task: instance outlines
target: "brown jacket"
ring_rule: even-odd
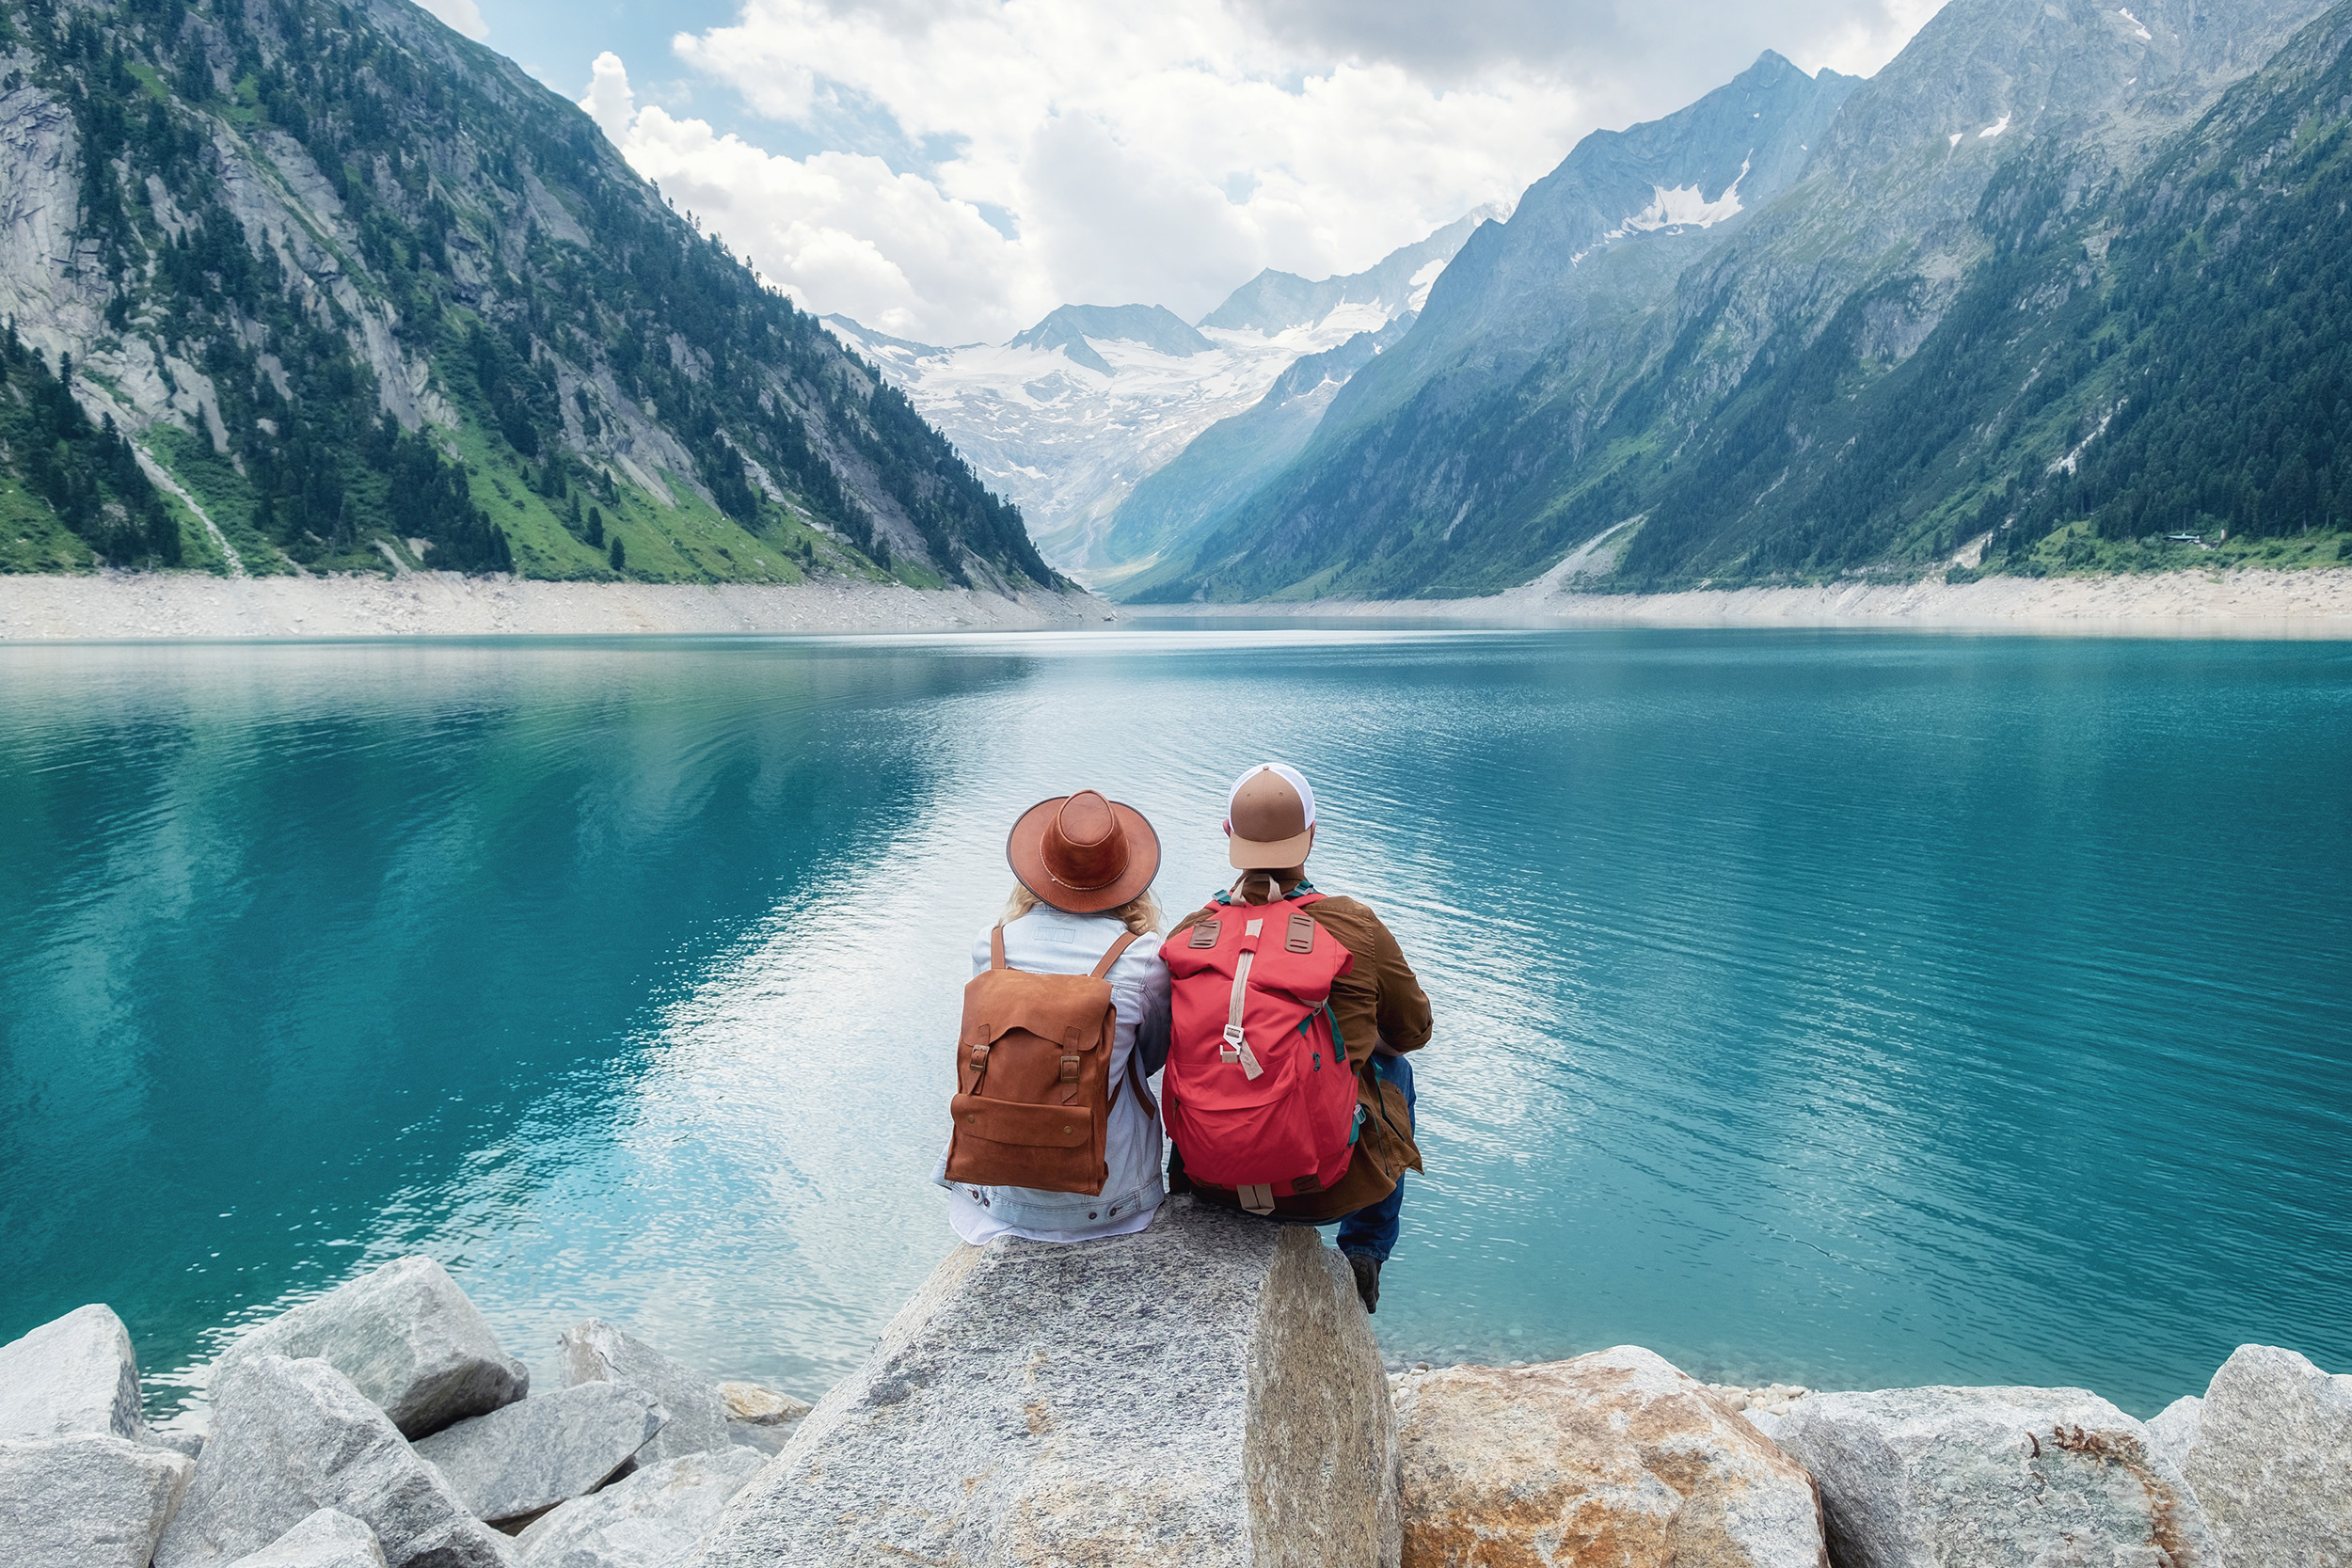
[[[1327,896],[1309,906],[1308,912],[1355,957],[1352,969],[1334,982],[1330,1003],[1340,1037],[1358,1080],[1359,1101],[1365,1110],[1355,1159],[1346,1176],[1323,1194],[1276,1198],[1278,1213],[1325,1219],[1350,1212],[1388,1196],[1406,1169],[1423,1169],[1402,1090],[1377,1078],[1368,1066],[1377,1042],[1398,1052],[1412,1052],[1426,1044],[1433,1031],[1430,1005],[1394,937],[1370,908],[1352,897]],[[1217,912],[1220,906],[1211,903],[1177,922],[1168,940]],[[1213,1201],[1238,1204],[1232,1194],[1195,1183],[1197,1193]],[[1283,888],[1286,895],[1299,884],[1293,882]]]

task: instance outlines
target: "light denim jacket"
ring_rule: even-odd
[[[1158,1207],[1165,1192],[1161,1171],[1162,1133],[1158,1118],[1136,1093],[1128,1064],[1131,1053],[1141,1048],[1147,1072],[1166,1059],[1170,1024],[1169,976],[1159,957],[1160,937],[1145,934],[1128,947],[1106,977],[1111,985],[1117,1019],[1109,1082],[1119,1091],[1105,1128],[1106,1180],[1101,1195],[1057,1193],[1025,1188],[973,1186],[947,1180],[944,1148],[933,1180],[979,1203],[1000,1223],[1034,1231],[1095,1230]],[[1004,927],[1007,961],[1011,968],[1039,973],[1088,974],[1126,927],[1109,917],[1074,915],[1041,906]],[[975,976],[992,965],[990,933],[983,929],[973,947]]]

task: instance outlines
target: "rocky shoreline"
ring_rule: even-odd
[[[1581,594],[1547,579],[1486,598],[1414,601],[1320,601],[1275,605],[1122,607],[1122,619],[1173,615],[1192,619],[1285,617],[1445,621],[1536,626],[1861,627],[2080,636],[2352,640],[2352,568],[2246,569],[2036,578],[1994,577],[1956,584],[1935,576],[1913,583],[1844,582],[1815,587],[1749,588],[1639,594]]]
[[[972,590],[920,590],[897,584],[834,580],[791,585],[558,582],[412,572],[397,578],[319,577],[219,578],[199,573],[106,573],[85,576],[0,575],[0,641],[413,637],[901,633],[1071,629],[1112,618],[1112,608],[1082,593],[1009,595]]]
[[[196,573],[103,573],[86,576],[0,575],[0,641],[409,637],[900,633],[1062,629],[1169,620],[1212,625],[1249,619],[1327,619],[1527,626],[1693,626],[1866,627],[2091,636],[2352,639],[2352,569],[2182,572],[2098,578],[1990,578],[1972,582],[1866,583],[1620,595],[1575,593],[1545,580],[1486,599],[1119,607],[1083,593],[1017,595],[840,580],[789,586],[557,582],[414,572],[396,578],[220,578]]]
[[[1612,1568],[2338,1568],[2352,1562],[2352,1383],[2283,1348],[2242,1346],[2196,1397],[2143,1423],[2081,1388],[1931,1387],[1846,1393],[1708,1386],[1636,1346],[1541,1366],[1384,1370],[1346,1270],[1309,1229],[1264,1226],[1179,1199],[1140,1236],[1064,1248],[1015,1242],[953,1253],[891,1323],[862,1368],[815,1405],[745,1384],[712,1384],[607,1322],[586,1321],[562,1335],[563,1388],[537,1388],[440,1266],[422,1257],[398,1260],[244,1334],[211,1369],[209,1427],[199,1434],[148,1429],[128,1333],[108,1307],[87,1306],[0,1348],[0,1561],[35,1568],[755,1568],[788,1564],[1602,1565]]]

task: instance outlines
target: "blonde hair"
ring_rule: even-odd
[[[1131,932],[1137,936],[1156,934],[1164,926],[1164,915],[1148,887],[1141,895],[1116,908],[1100,913],[1118,920]],[[1032,911],[1043,902],[1025,885],[1016,882],[1001,918],[1006,924],[1019,919]]]

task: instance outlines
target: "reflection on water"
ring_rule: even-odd
[[[1325,804],[1317,881],[1375,901],[1425,974],[1440,1029],[1421,1065],[1428,1179],[1415,1181],[1377,1324],[1397,1359],[1534,1359],[1638,1340],[1702,1372],[1851,1386],[1947,1380],[2084,1383],[2143,1411],[2197,1386],[2240,1339],[2279,1341],[2351,1369],[2352,981],[2351,657],[2333,648],[1715,632],[1451,633],[1291,630],[893,641],[8,650],[0,665],[0,1242],[23,1265],[0,1287],[0,1338],[91,1298],[116,1304],[167,1386],[230,1323],[418,1247],[449,1260],[515,1349],[546,1370],[556,1329],[591,1311],[625,1320],[693,1364],[813,1395],[847,1369],[951,1240],[927,1173],[941,1132],[963,954],[1007,889],[1002,831],[1035,798],[1091,783],[1143,808],[1162,829],[1171,912],[1224,880],[1216,827],[1226,780],[1264,752],[1305,765]]]

